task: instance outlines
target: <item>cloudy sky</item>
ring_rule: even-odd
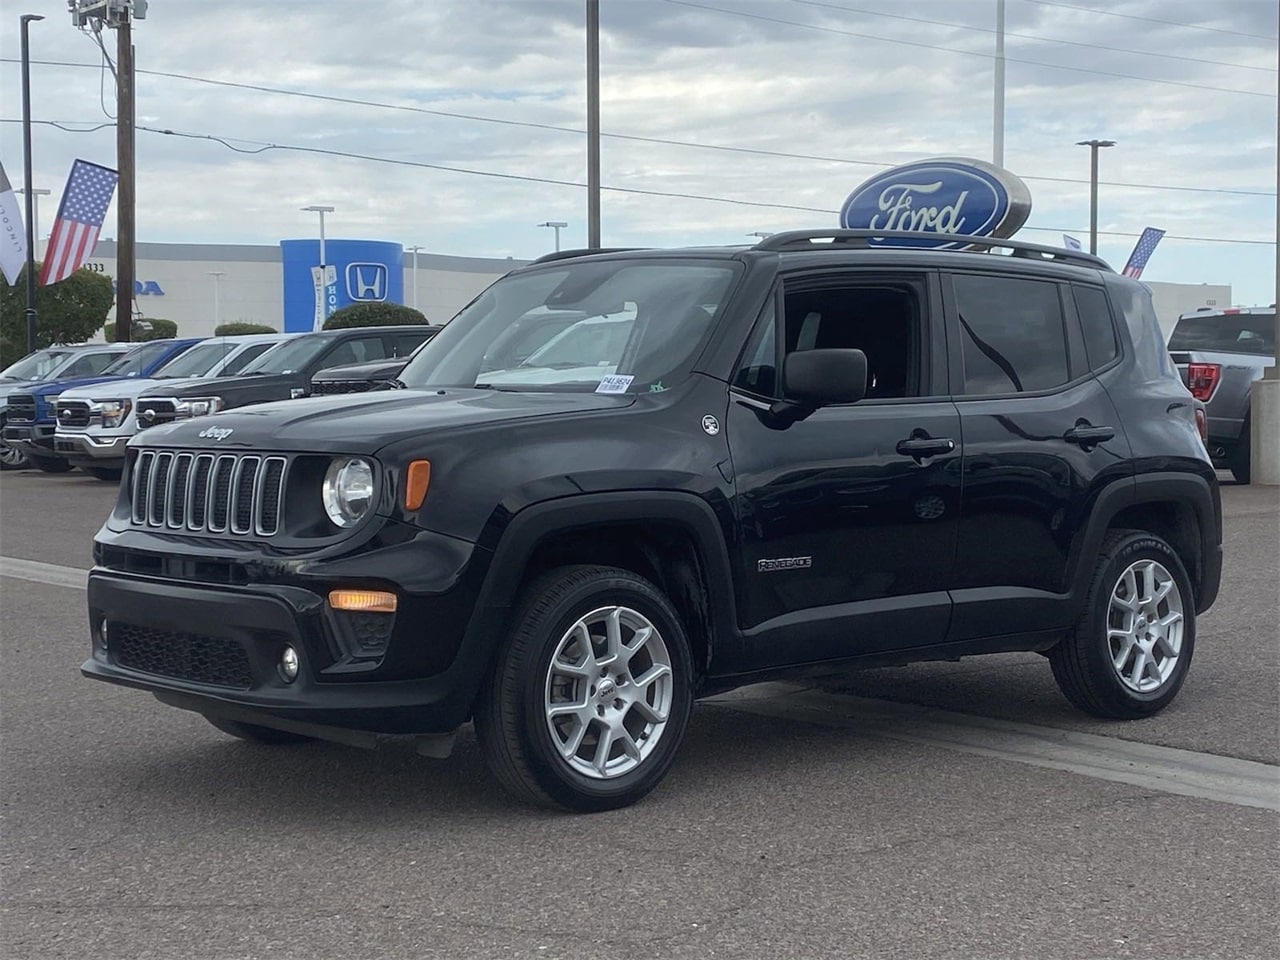
[[[552,232],[537,223],[565,220],[564,246],[586,245],[585,0],[151,0],[146,19],[135,24],[139,241],[270,243],[316,233],[316,218],[302,206],[330,203],[329,236],[393,240],[431,253],[528,258],[552,248]],[[890,165],[933,156],[992,157],[995,0],[602,0],[601,13],[602,239],[607,246],[746,242],[751,232],[836,225],[840,203],[860,182]],[[1088,242],[1088,149],[1074,143],[1094,137],[1118,141],[1100,154],[1099,252],[1119,269],[1145,225],[1168,231],[1143,279],[1231,284],[1237,304],[1273,302],[1276,258],[1277,13],[1275,0],[1006,0],[1005,166],[1027,181],[1035,206],[1022,238],[1058,245],[1064,230]],[[16,187],[23,181],[18,19],[23,12],[47,15],[31,29],[34,185],[54,190],[41,209],[45,234],[73,157],[114,165],[114,83],[93,36],[73,28],[64,0],[0,0],[0,157]],[[102,235],[115,234],[114,207]],[[101,37],[114,59],[115,35]]]

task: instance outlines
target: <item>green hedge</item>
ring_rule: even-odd
[[[278,332],[275,328],[262,324],[241,321],[221,324],[214,329],[214,336],[238,336],[254,334],[269,334]]]
[[[368,326],[401,325],[414,325],[425,324],[429,322],[423,313],[413,308],[390,302],[369,302],[349,305],[336,311],[327,318],[323,326],[324,329],[337,329]]]
[[[141,342],[153,340],[172,339],[177,336],[177,322],[162,318],[135,318],[131,324],[131,342]],[[104,328],[104,335],[107,342],[115,342],[116,331],[114,322],[108,322]]]

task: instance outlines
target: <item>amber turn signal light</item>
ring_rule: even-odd
[[[415,460],[410,463],[406,472],[404,503],[405,509],[410,512],[418,510],[424,501],[429,486],[431,469],[430,462],[426,460]]]
[[[330,592],[328,597],[330,606],[336,610],[367,613],[394,613],[397,608],[397,596],[392,592],[350,589],[337,589]]]

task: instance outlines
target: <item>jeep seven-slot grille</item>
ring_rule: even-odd
[[[174,530],[272,537],[279,531],[288,462],[285,457],[248,454],[222,454],[145,450],[138,457],[131,475],[132,523],[136,526]]]
[[[58,401],[56,405],[58,426],[66,427],[87,427],[91,419],[91,409],[88,402],[72,400],[73,401]]]
[[[36,421],[36,397],[31,394],[12,394],[8,397],[7,404],[8,409],[7,420],[11,423],[27,423]]]

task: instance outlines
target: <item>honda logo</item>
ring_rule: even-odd
[[[388,267],[384,264],[364,262],[348,264],[346,268],[346,282],[348,298],[353,302],[386,301],[388,293]]]

